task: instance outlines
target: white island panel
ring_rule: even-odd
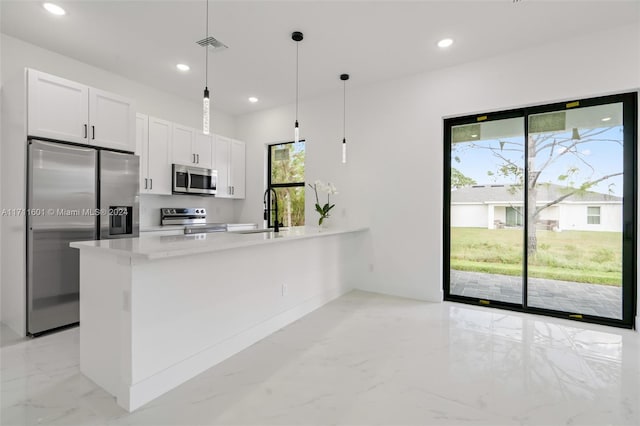
[[[231,241],[222,234],[203,234],[204,239],[157,239],[155,248],[147,247],[151,256],[142,255],[140,246],[126,254],[122,247],[112,250],[98,244],[74,243],[81,251],[81,371],[115,396],[122,407],[131,411],[328,302],[352,289],[355,284],[353,278],[364,271],[368,262],[365,249],[367,234],[361,230],[319,233],[310,228],[306,234],[299,231],[274,238],[272,234],[235,235]],[[201,249],[189,248],[190,243]]]

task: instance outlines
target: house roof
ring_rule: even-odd
[[[476,185],[468,186],[452,190],[451,195],[451,202],[456,203],[506,202],[513,203],[523,203],[523,193],[519,187],[512,185],[490,185]],[[564,200],[566,202],[622,202],[622,198],[616,196],[590,191],[584,192],[572,195]],[[568,189],[559,185],[548,183],[538,184],[538,191],[537,202],[547,202],[558,199],[570,191]]]

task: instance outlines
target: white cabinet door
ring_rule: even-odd
[[[147,193],[171,195],[171,175],[172,173],[169,154],[171,145],[172,123],[168,121],[149,116],[148,147],[148,177],[149,181]]]
[[[148,126],[149,120],[147,115],[137,113],[136,116],[136,147],[135,154],[140,157],[140,186],[139,184],[140,193],[146,193],[148,189]]]
[[[172,150],[172,163],[191,166],[196,164],[196,157],[193,152],[194,137],[195,130],[192,128],[173,123]]]
[[[231,198],[231,189],[229,179],[229,162],[231,146],[231,139],[219,135],[215,135],[215,168],[217,171],[218,177],[216,198]]]
[[[213,159],[214,155],[213,142],[213,135],[209,134],[207,135],[200,131],[196,131],[194,141],[193,152],[196,156],[196,166],[209,169],[213,169],[215,164]]]
[[[132,152],[135,151],[135,112],[132,100],[99,89],[89,88],[89,102],[90,144],[102,147],[115,149]]]
[[[231,144],[230,159],[230,176],[231,194],[232,198],[241,199],[245,199],[245,182],[246,178],[245,175],[246,157],[245,159],[246,151],[246,146],[244,142],[232,140]]]
[[[30,69],[28,73],[28,121],[28,136],[41,137],[79,143],[88,143],[88,87],[84,85],[68,80]]]

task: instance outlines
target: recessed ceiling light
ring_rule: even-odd
[[[446,38],[441,40],[437,43],[438,47],[442,48],[446,48],[452,45],[453,44],[453,40],[449,38]]]
[[[176,65],[176,68],[181,71],[185,72],[190,70],[190,68],[189,66],[185,64],[180,63]]]
[[[254,103],[258,102],[258,98],[256,97],[250,97],[248,98],[249,102]]]
[[[43,6],[46,10],[52,14],[60,16],[66,14],[66,11],[61,7],[55,4],[51,3],[44,3]]]
[[[611,117],[605,117],[604,119],[603,117],[601,121],[606,122],[611,120]]]

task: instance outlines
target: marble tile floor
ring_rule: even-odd
[[[114,399],[78,372],[78,328],[1,348],[1,425],[12,425],[374,425],[640,425],[640,338],[637,332],[499,310],[451,303],[429,303],[356,291],[335,300],[130,414],[118,407]]]

